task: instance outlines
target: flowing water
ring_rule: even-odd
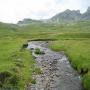
[[[26,48],[31,49],[32,53],[32,54],[34,57],[36,61],[38,68],[39,66],[42,70],[43,71],[42,74],[38,75],[33,75],[33,76],[36,80],[36,84],[34,84],[31,86],[27,87],[27,90],[83,90],[82,86],[82,82],[81,81],[80,76],[71,66],[68,60],[68,59],[63,52],[58,52],[52,51],[52,50],[48,48],[48,42],[42,41],[33,41],[28,43],[28,47]],[[34,52],[36,48],[39,48],[40,50],[45,52],[45,54],[41,55],[36,55]]]

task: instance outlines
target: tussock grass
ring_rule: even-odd
[[[0,65],[1,63],[0,68],[0,72],[7,72],[5,71],[9,72],[9,71],[11,72],[11,76],[7,79],[8,80],[3,83],[3,84],[1,83],[0,85],[3,85],[0,87],[5,88],[14,88],[16,87],[20,90],[24,90],[27,83],[31,83],[32,81],[32,76],[34,68],[35,68],[34,65],[35,62],[32,57],[31,52],[25,49],[21,51],[20,49],[22,46],[24,42],[24,40],[19,38],[17,39],[12,39],[8,40],[4,39],[0,40],[0,50],[3,52],[0,52]],[[5,77],[4,78],[5,80]],[[28,81],[29,80],[31,81]]]
[[[35,49],[35,54],[42,54],[40,55],[45,54],[44,51],[42,51],[38,48]]]

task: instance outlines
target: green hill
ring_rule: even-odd
[[[68,56],[72,66],[81,74],[82,79],[85,90],[90,90],[90,21],[79,21],[76,23],[77,22],[65,24],[57,24],[39,23],[30,23],[27,25],[22,25],[22,26],[17,24],[17,25],[10,24],[0,23],[0,73],[1,77],[5,76],[2,81],[2,78],[0,78],[0,85],[1,89],[9,88],[12,90],[15,88],[16,89],[21,90],[25,90],[25,86],[29,85],[27,84],[35,83],[35,80],[31,78],[34,71],[35,73],[35,70],[37,74],[37,68],[34,66],[35,62],[32,57],[31,52],[27,50],[24,48],[22,48],[23,44],[27,43],[27,40],[38,40],[40,39],[44,40],[51,39],[49,40],[54,40],[56,41],[51,41],[49,45],[50,48],[57,51],[64,50],[67,56]],[[88,70],[87,73],[86,72],[85,74],[86,70]]]

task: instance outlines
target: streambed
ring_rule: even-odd
[[[68,60],[68,59],[63,52],[58,52],[52,51],[52,50],[48,48],[48,42],[44,41],[31,41],[33,42],[29,42],[28,45],[27,49],[31,49],[33,57],[35,57],[36,62],[38,67],[40,67],[42,70],[42,74],[38,75],[33,75],[33,76],[36,80],[36,84],[34,84],[31,86],[27,87],[27,90],[83,90],[82,86],[82,82],[81,81],[80,76],[71,66]],[[38,48],[42,51],[46,53],[42,55],[38,55],[34,53],[34,52],[36,48]]]

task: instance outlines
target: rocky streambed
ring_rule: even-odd
[[[32,76],[36,79],[36,84],[34,84],[31,86],[27,87],[27,90],[83,90],[82,86],[82,82],[81,81],[80,76],[71,66],[68,60],[68,59],[63,52],[58,52],[52,51],[52,50],[48,48],[48,42],[42,41],[33,41],[28,43],[28,47],[27,48],[32,50],[32,55],[34,56],[37,63],[37,66],[41,68],[42,69],[42,73],[43,74],[37,75]],[[34,52],[36,48],[38,48],[46,54],[38,55],[34,53]]]

